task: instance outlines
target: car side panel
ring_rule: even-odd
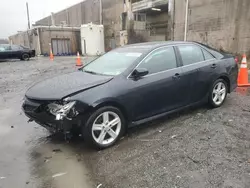
[[[21,58],[23,51],[21,49],[17,50],[12,49],[11,52],[12,59],[13,58],[17,59]]]
[[[214,79],[218,77],[223,71],[220,69],[222,69],[221,64],[216,59],[212,59],[212,60],[205,61],[189,65],[193,67],[193,69],[197,71],[196,77],[192,86],[192,95],[190,99],[191,104],[192,103],[197,102],[201,100],[205,97],[207,97],[210,89],[211,84],[212,84]],[[182,67],[185,69],[187,69],[187,67]]]
[[[7,59],[8,57],[8,53],[6,51],[2,51],[2,53],[0,50],[0,59]]]
[[[230,81],[230,91],[228,92],[231,92],[235,90],[237,86],[238,72],[238,66],[235,61],[233,57],[232,58],[228,58],[223,61],[226,71],[226,75],[227,74]]]
[[[188,90],[187,87],[186,80],[182,78],[182,70],[180,67],[178,68],[154,75],[143,78],[139,80],[128,79],[128,83],[131,87],[131,91],[128,94],[128,100],[132,100],[134,105],[133,104],[134,113],[132,117],[133,121],[139,120],[145,118],[181,107],[186,105],[189,95],[185,92]],[[174,78],[177,73],[181,76],[178,78]]]
[[[11,59],[12,55],[11,57],[11,50],[5,50],[7,51],[0,52],[0,59]]]
[[[131,90],[131,88],[127,82],[123,79],[120,78],[124,76],[118,76],[111,81],[105,84],[94,87],[90,89],[72,96],[71,97],[72,100],[76,100],[84,106],[84,111],[86,112],[91,111],[95,108],[105,103],[113,103],[123,107],[127,116],[129,122],[134,113],[134,100],[130,100],[130,98],[128,98],[128,94]],[[134,96],[129,96],[132,97]]]

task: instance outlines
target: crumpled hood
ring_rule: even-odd
[[[26,97],[31,99],[42,100],[59,100],[67,96],[83,90],[87,90],[88,89],[105,83],[109,81],[114,77],[110,76],[95,75],[79,71],[80,72],[75,72],[59,76],[42,81],[36,84],[30,88],[28,90],[26,93]]]

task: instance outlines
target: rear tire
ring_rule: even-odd
[[[125,130],[125,120],[123,115],[119,109],[115,107],[111,106],[106,106],[98,109],[93,113],[92,113],[88,119],[86,124],[83,128],[83,132],[84,138],[88,144],[98,149],[104,149],[109,147],[115,144],[121,137],[124,134]]]
[[[21,60],[26,61],[28,61],[30,58],[29,54],[25,53],[23,55],[22,53]]]
[[[228,91],[228,86],[225,80],[221,79],[217,79],[213,84],[209,92],[209,99],[208,101],[209,103],[212,108],[217,108],[221,106],[225,101],[227,97]]]

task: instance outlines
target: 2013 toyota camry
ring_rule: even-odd
[[[195,104],[204,102],[208,103],[213,107],[218,107],[222,105],[226,98],[228,93],[232,92],[236,87],[237,83],[238,68],[233,56],[228,54],[223,54],[208,46],[193,42],[155,42],[130,45],[118,48],[105,54],[73,73],[58,76],[54,78],[43,81],[31,87],[26,93],[23,105],[23,109],[25,113],[30,119],[47,128],[66,133],[78,130],[85,138],[85,140],[99,148],[105,148],[114,144],[124,133],[127,128],[152,120]]]

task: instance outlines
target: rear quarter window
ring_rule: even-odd
[[[201,43],[195,42],[199,45],[203,47],[202,48],[206,49],[207,51],[213,55],[216,59],[220,59],[224,57],[219,51],[207,45]]]
[[[210,54],[210,53],[203,49],[202,50],[205,60],[210,60],[215,58]]]

